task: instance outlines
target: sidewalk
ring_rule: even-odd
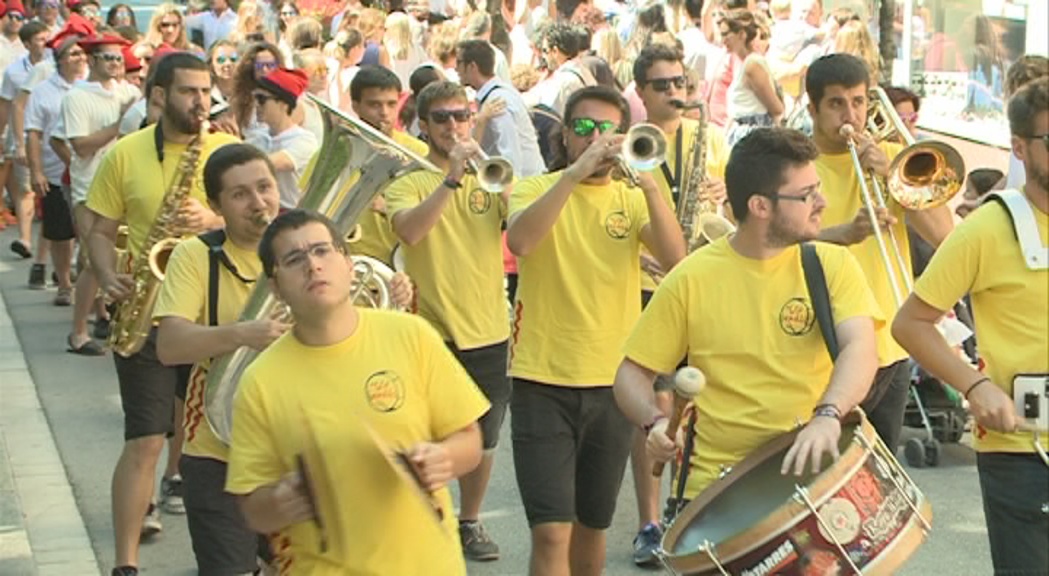
[[[24,357],[23,351],[3,298],[0,292],[0,574],[7,576],[59,575],[70,576],[97,576],[100,571],[70,485]],[[5,263],[0,262],[0,273],[14,273]]]

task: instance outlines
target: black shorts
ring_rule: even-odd
[[[200,576],[222,576],[251,573],[257,570],[258,536],[248,528],[237,504],[237,497],[224,491],[228,464],[214,459],[182,455],[179,466],[183,481],[183,495],[191,541]]]
[[[113,355],[118,378],[125,423],[125,440],[157,435],[171,436],[174,432],[174,413],[176,398],[176,391],[179,385],[180,372],[188,376],[188,371],[181,368],[164,366],[157,357],[155,348],[157,331],[154,327],[140,351],[127,358],[115,353]]]
[[[43,215],[42,230],[44,238],[53,241],[66,241],[75,238],[76,233],[72,217],[72,213],[61,187],[51,184],[48,191],[42,200]]]
[[[485,450],[493,450],[498,444],[500,431],[511,396],[511,382],[507,374],[508,366],[508,341],[487,346],[468,350],[458,350],[452,342],[445,343],[488,399],[492,407],[479,420]]]
[[[518,486],[530,526],[546,523],[577,521],[592,529],[607,529],[611,524],[635,429],[615,404],[612,387],[576,388],[548,385],[514,378],[511,408],[511,422],[514,462]]]

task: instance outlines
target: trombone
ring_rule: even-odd
[[[889,193],[896,202],[906,209],[916,211],[942,206],[960,191],[965,168],[961,155],[952,147],[942,142],[928,141],[916,142],[900,119],[884,90],[876,86],[870,90],[871,103],[868,108],[866,131],[875,142],[890,141],[902,144],[906,147],[892,160],[886,182]],[[882,260],[888,274],[897,308],[901,307],[905,296],[913,290],[913,281],[893,229],[887,228],[888,244],[879,227],[875,207],[887,209],[884,192],[877,176],[873,173],[865,174],[858,156],[855,128],[847,124],[840,128],[840,133],[846,140],[854,168],[859,176],[861,192]],[[901,292],[901,285],[888,254],[890,244],[894,259],[903,277],[903,286],[907,292]],[[871,184],[869,188],[865,179],[868,174]]]
[[[641,123],[633,126],[627,131],[619,154],[616,159],[617,167],[623,178],[627,180],[631,186],[640,187],[639,172],[653,170],[665,160],[667,145],[666,139],[661,129],[650,123]]]

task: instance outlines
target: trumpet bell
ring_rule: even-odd
[[[491,157],[478,162],[477,169],[477,178],[480,187],[487,192],[494,194],[502,193],[513,181],[513,168],[509,161],[501,157]]]
[[[630,128],[622,145],[621,154],[626,165],[633,170],[642,171],[651,171],[664,161],[667,148],[666,138],[661,129],[651,124],[643,123]]]
[[[890,195],[903,207],[910,210],[923,210],[943,205],[961,190],[965,169],[964,161],[958,151],[945,143],[934,141],[922,141],[909,146],[896,156],[890,167],[887,185]]]

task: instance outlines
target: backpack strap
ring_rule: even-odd
[[[1035,271],[1049,269],[1049,247],[1042,245],[1037,224],[1033,210],[1023,193],[1015,189],[1010,189],[989,193],[983,203],[994,201],[1001,205],[1009,216],[1027,268]]]
[[[198,237],[209,249],[208,309],[208,326],[218,326],[219,276],[219,267],[220,263],[239,280],[247,284],[255,283],[255,279],[248,279],[242,276],[236,267],[229,259],[223,248],[226,238],[225,229],[217,229],[198,235]]]
[[[837,359],[839,348],[834,325],[832,309],[824,271],[819,257],[814,245],[807,242],[801,244],[801,260],[807,287],[814,311],[828,351],[833,361]]]

